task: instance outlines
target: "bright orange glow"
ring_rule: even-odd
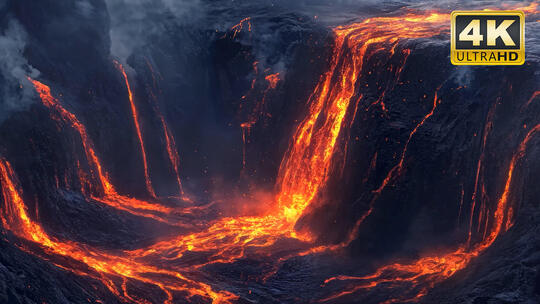
[[[19,237],[40,244],[46,253],[34,253],[67,271],[98,280],[122,301],[144,303],[149,302],[129,294],[129,285],[131,280],[152,284],[162,290],[164,303],[172,303],[175,298],[199,296],[215,303],[228,303],[238,298],[228,291],[217,291],[208,284],[198,280],[198,272],[205,266],[217,263],[231,263],[249,254],[271,256],[271,246],[281,239],[294,238],[302,245],[277,260],[278,264],[291,257],[338,250],[350,244],[356,236],[361,224],[374,210],[373,203],[391,181],[402,173],[409,144],[418,131],[435,112],[440,100],[436,91],[429,111],[411,131],[396,164],[374,192],[370,208],[360,218],[342,242],[334,245],[318,245],[309,233],[299,236],[294,225],[324,192],[327,183],[336,165],[346,129],[351,127],[362,98],[359,88],[363,85],[361,77],[364,62],[376,52],[383,51],[393,56],[400,40],[434,36],[448,31],[449,14],[428,13],[408,13],[402,16],[369,18],[362,22],[334,28],[335,40],[328,71],[323,74],[307,102],[307,116],[299,122],[280,165],[274,194],[260,201],[268,208],[256,214],[221,217],[208,222],[196,219],[190,232],[159,241],[147,247],[113,254],[73,242],[60,240],[48,235],[42,227],[28,216],[19,185],[10,164],[5,159],[0,159],[0,179],[4,206],[0,214],[4,227]],[[528,142],[540,129],[540,125],[530,130],[511,160],[503,193],[490,217],[486,217],[483,241],[472,246],[463,245],[454,251],[441,255],[428,255],[409,264],[394,263],[380,268],[372,275],[360,277],[340,276],[329,278],[325,284],[338,280],[355,282],[346,289],[322,300],[331,300],[388,282],[409,282],[415,287],[406,298],[392,299],[387,302],[417,300],[426,294],[429,288],[467,266],[470,261],[493,243],[499,234],[512,226],[513,211],[508,202],[514,169],[525,152]],[[92,170],[89,175],[77,164],[82,193],[94,200],[126,212],[172,225],[184,226],[168,216],[177,213],[191,213],[204,207],[184,208],[180,210],[124,196],[117,193],[100,161],[84,125],[52,95],[49,87],[35,80],[30,79],[44,104],[56,120],[70,125],[80,136],[87,160]],[[119,62],[114,63],[125,79],[132,116],[142,156],[146,187],[151,196],[156,197],[151,181],[139,118],[127,74]],[[267,84],[263,99],[241,125],[244,144],[243,163],[245,167],[245,148],[250,129],[263,113],[266,93],[278,87],[280,73],[264,76]],[[175,173],[180,193],[184,194],[179,172],[180,159],[174,138],[161,112],[157,111],[164,133],[168,157]],[[376,102],[385,112],[384,93],[395,86],[411,51],[403,50],[405,56],[402,63],[393,70],[397,79],[386,88]],[[67,257],[89,266],[81,268],[56,262],[55,256]],[[251,22],[249,17],[232,27],[234,39],[246,24],[251,32]],[[181,259],[191,253],[200,253],[205,258],[184,263]],[[374,155],[372,170],[377,162]]]
[[[309,115],[297,127],[290,147],[281,164],[277,186],[278,192],[276,198],[278,208],[269,209],[264,216],[247,216],[223,218],[215,222],[206,230],[192,234],[180,236],[171,240],[165,240],[148,247],[130,252],[131,256],[166,256],[170,259],[179,259],[188,251],[213,253],[209,260],[198,267],[217,262],[231,262],[243,256],[247,249],[264,248],[275,243],[279,239],[285,237],[299,238],[293,227],[296,221],[313,200],[315,196],[324,186],[327,180],[336,144],[342,127],[351,125],[344,120],[349,109],[353,111],[356,105],[348,107],[354,94],[364,58],[369,46],[379,44],[393,46],[397,41],[391,33],[381,37],[369,34],[368,27],[363,25],[359,31],[355,26],[339,28],[336,31],[337,40],[330,70],[324,74],[309,101]],[[332,246],[317,246],[297,254],[303,255],[341,248],[353,239],[359,226],[360,221],[343,243]],[[302,236],[302,240],[310,240],[309,236]],[[409,36],[420,37],[420,32]],[[338,81],[332,81],[333,77],[338,77]],[[369,215],[369,210],[363,218]]]
[[[160,109],[156,95],[155,95],[151,89],[150,94],[155,101],[154,108],[156,114],[160,120],[162,126],[166,147],[167,155],[173,171],[175,175],[176,182],[178,187],[179,197],[186,201],[192,201],[186,195],[183,188],[180,176],[180,158],[176,144],[175,139],[171,131],[168,126],[163,114]],[[159,72],[157,78],[153,67],[147,59],[146,62],[152,77],[152,86],[157,89],[158,83],[158,78],[162,78]]]
[[[114,63],[117,68],[123,75],[128,93],[128,97],[130,104],[132,115],[133,120],[142,155],[144,172],[146,187],[149,194],[154,198],[156,198],[156,194],[153,188],[152,183],[150,178],[148,164],[146,151],[144,145],[143,137],[141,131],[139,120],[138,112],[134,102],[131,88],[126,71],[123,67],[118,61],[114,61]]]
[[[398,17],[379,17],[367,19],[361,23],[337,27],[334,31],[336,35],[336,41],[329,71],[323,75],[310,100],[310,107],[308,116],[300,125],[295,134],[295,139],[281,165],[279,173],[279,187],[280,191],[277,199],[286,219],[290,222],[295,222],[325,184],[331,168],[331,160],[338,137],[351,100],[355,92],[355,86],[364,61],[364,57],[370,46],[389,46],[392,50],[400,39],[427,37],[435,35],[447,27],[450,16],[436,13],[426,15],[410,14]],[[433,114],[438,100],[435,96],[433,111],[426,116],[410,135],[409,140],[420,126]],[[398,168],[402,167],[403,161],[401,160]],[[337,74],[338,80],[332,81]]]
[[[90,141],[85,127],[73,114],[64,109],[52,95],[49,87],[35,80],[28,78],[33,84],[40,97],[43,104],[48,108],[55,111],[60,117],[64,121],[70,124],[79,134],[81,138],[86,155],[88,160],[95,169],[97,174],[97,177],[105,194],[109,195],[116,194],[116,192],[113,186],[108,179],[107,174],[104,170]]]
[[[279,76],[280,74],[278,73],[274,73],[276,74],[271,74],[266,76],[265,79],[268,81],[269,85],[268,89],[275,89],[280,79]]]
[[[421,126],[423,126],[426,121],[433,115],[439,101],[437,95],[437,90],[434,95],[432,110],[427,114],[423,118],[413,129],[410,133],[402,151],[399,162],[391,169],[381,184],[379,188],[373,191],[378,195],[384,190],[391,180],[402,173],[404,162],[407,151],[409,145],[411,140]]]
[[[509,166],[503,191],[498,201],[494,212],[491,216],[491,227],[488,234],[478,243],[470,247],[466,244],[459,246],[455,251],[440,255],[428,256],[422,258],[409,264],[396,263],[381,267],[372,275],[360,277],[348,276],[337,276],[328,279],[323,283],[327,284],[333,281],[340,280],[359,282],[351,285],[348,288],[321,300],[324,302],[352,294],[360,290],[373,288],[387,282],[407,282],[411,284],[409,291],[412,294],[401,298],[393,298],[383,303],[391,303],[417,300],[422,297],[436,284],[452,276],[458,271],[465,268],[471,260],[479,255],[486,249],[491,246],[501,232],[506,231],[512,224],[513,210],[508,201],[515,168],[519,160],[524,156],[528,143],[540,129],[540,125],[536,125],[527,134],[512,157]]]
[[[237,35],[237,34],[241,32],[243,28],[245,23],[247,23],[248,27],[248,31],[251,32],[252,28],[251,21],[250,22],[251,18],[249,17],[247,17],[243,19],[237,24],[230,28],[233,32],[233,34],[232,38],[234,39]]]
[[[265,106],[266,102],[266,98],[269,91],[276,88],[277,84],[280,80],[280,73],[266,75],[265,79],[268,83],[268,87],[264,90],[262,100],[256,103],[251,112],[248,116],[247,121],[240,124],[242,131],[242,140],[243,144],[242,149],[242,163],[244,169],[246,164],[247,145],[249,141],[250,132],[252,127],[258,122],[258,118],[264,115]],[[255,74],[258,74],[257,66],[258,62],[254,62],[253,66]],[[251,87],[251,91],[254,91],[255,86],[256,78],[254,78]]]
[[[96,170],[91,172],[96,175],[97,180],[101,186],[103,192],[101,196],[94,193],[90,195],[91,199],[138,216],[146,217],[173,225],[182,225],[178,223],[167,221],[163,216],[159,216],[153,213],[167,215],[174,212],[173,209],[132,198],[120,195],[116,192],[115,188],[108,178],[108,174],[103,167],[99,158],[93,147],[94,146],[88,135],[85,127],[77,118],[74,114],[66,110],[52,95],[49,87],[38,81],[29,78],[39,95],[43,104],[48,108],[53,111],[54,115],[58,115],[60,120],[68,124],[78,132],[90,167]],[[81,169],[79,167],[79,179],[85,184],[92,185],[93,183],[88,181]],[[84,189],[81,189],[84,194]]]
[[[382,303],[413,302],[418,300],[422,297],[436,284],[446,279],[467,266],[471,260],[491,245],[500,233],[502,229],[507,230],[511,225],[512,209],[508,205],[508,198],[514,170],[517,162],[523,155],[527,144],[533,135],[540,129],[540,124],[530,131],[511,160],[505,187],[491,220],[491,230],[487,233],[488,222],[489,218],[486,218],[486,230],[482,241],[471,248],[466,245],[461,245],[455,251],[442,255],[428,256],[408,264],[395,263],[379,268],[374,274],[362,277],[346,276],[338,276],[327,279],[324,283],[328,284],[334,280],[353,281],[348,287],[321,300],[323,302],[337,299],[344,296],[352,294],[358,291],[372,288],[384,283],[393,283],[406,282],[410,284],[408,291],[410,295],[391,299]],[[423,35],[428,31],[433,32],[433,27],[440,28],[442,22],[446,22],[448,16],[433,13],[429,16],[411,16],[404,18],[406,22],[398,23],[397,19],[391,24],[393,17],[375,18],[369,19],[363,22],[384,32],[383,25],[394,31],[397,27],[407,31],[413,35],[419,34]],[[404,159],[410,140],[417,131],[434,112],[438,102],[436,93],[432,109],[410,133],[398,163],[389,173],[375,193],[380,193],[394,176],[402,171]],[[483,145],[491,126],[489,115],[484,134]],[[410,21],[415,22],[415,27],[409,27],[406,23]],[[362,28],[362,24],[357,24],[348,27]],[[478,171],[482,161],[482,155],[478,167]],[[407,36],[400,32],[400,37]],[[503,223],[506,216],[506,222],[503,228]],[[473,215],[471,211],[471,221]],[[473,203],[475,198],[473,194]]]
[[[180,163],[180,159],[174,138],[163,117],[159,112],[159,117],[164,131],[164,135],[166,142],[166,147],[168,156],[172,166],[175,173],[176,180],[179,190],[180,197],[184,197],[185,195],[181,181],[180,176],[179,169]]]
[[[87,276],[100,281],[114,294],[124,301],[131,298],[125,289],[121,294],[118,286],[113,281],[118,277],[131,279],[157,286],[164,292],[167,298],[163,303],[172,303],[172,291],[184,293],[187,297],[199,296],[211,300],[215,303],[227,303],[238,297],[226,291],[213,291],[209,285],[189,279],[179,272],[162,269],[139,262],[134,259],[106,254],[97,249],[67,241],[61,241],[49,236],[43,229],[28,216],[25,205],[15,180],[15,176],[10,164],[5,159],[0,159],[0,179],[4,205],[2,209],[1,217],[4,227],[20,237],[40,244],[46,250],[42,258],[49,260],[57,266],[79,275]],[[57,263],[51,258],[57,255],[62,256],[86,264],[91,269],[67,267]],[[145,303],[142,300],[135,303]],[[161,280],[154,277],[161,277]]]

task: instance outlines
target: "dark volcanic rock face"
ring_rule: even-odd
[[[380,15],[398,16],[406,4],[370,5],[343,4],[334,6],[325,4],[205,1],[190,4],[167,1],[19,1],[0,1],[0,56],[0,112],[0,157],[12,164],[29,217],[55,238],[122,257],[160,241],[190,233],[201,233],[219,219],[264,211],[272,206],[284,158],[302,121],[310,114],[310,97],[331,65],[337,38],[332,28]],[[538,21],[527,22],[527,63],[514,67],[452,67],[448,57],[448,33],[444,31],[431,37],[400,40],[391,51],[388,45],[367,49],[343,126],[336,141],[327,180],[295,225],[298,232],[311,231],[312,244],[287,235],[272,241],[270,245],[253,244],[234,251],[197,251],[187,245],[181,256],[167,250],[157,267],[171,266],[217,290],[236,294],[238,303],[312,303],[342,290],[349,290],[351,282],[323,283],[329,277],[370,275],[385,264],[405,263],[433,254],[445,253],[465,244],[482,242],[494,223],[489,223],[506,188],[514,223],[464,268],[436,284],[402,286],[392,280],[327,301],[339,303],[381,303],[426,288],[430,291],[416,300],[426,303],[535,303],[540,301],[538,218],[538,138],[531,138],[523,152],[516,154],[530,130],[540,123]],[[19,238],[4,223],[0,245],[0,303],[145,303],[211,302],[206,293],[188,296],[184,290],[172,290],[170,298],[165,287],[116,275],[105,287],[98,271],[79,261],[55,255],[31,241]],[[83,191],[84,178],[96,175],[80,132],[41,102],[27,75],[49,86],[54,97],[84,125],[92,146],[119,196],[144,200],[183,212],[171,212],[162,220],[142,216],[101,203],[98,190]],[[506,184],[514,155],[519,155],[510,185]],[[150,254],[133,258],[132,262],[145,263],[155,257]],[[177,176],[191,201],[180,196]],[[118,64],[125,68],[130,85],[129,92]],[[180,159],[179,173],[171,163],[176,152]],[[137,112],[136,120],[128,94],[132,93]],[[334,245],[340,250],[313,250]],[[157,197],[147,191],[149,179]],[[144,141],[145,155],[136,129]],[[220,254],[234,259],[220,261]],[[343,48],[344,58],[352,49]],[[0,197],[7,203],[6,190]]]

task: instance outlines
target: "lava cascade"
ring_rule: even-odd
[[[284,215],[288,221],[295,222],[329,178],[334,148],[352,99],[355,95],[357,82],[367,53],[387,48],[393,51],[400,39],[407,39],[433,36],[440,33],[449,16],[437,13],[432,13],[427,15],[409,14],[398,17],[380,17],[368,19],[361,23],[338,27],[334,30],[336,37],[330,68],[321,78],[310,98],[308,116],[298,127],[294,137],[294,141],[287,155],[283,160],[279,173],[279,193],[277,199]]]
[[[483,146],[477,169],[475,188],[472,200],[470,225],[467,243],[461,245],[454,251],[443,254],[426,256],[410,263],[396,263],[383,266],[370,275],[364,276],[352,276],[342,275],[329,278],[324,282],[323,287],[334,281],[352,281],[346,288],[326,297],[321,300],[323,302],[335,300],[362,290],[368,290],[380,286],[390,289],[407,287],[407,293],[398,297],[391,297],[382,303],[415,302],[427,294],[430,288],[455,274],[459,270],[464,269],[471,261],[491,245],[500,234],[508,229],[512,224],[513,210],[509,203],[509,194],[515,167],[524,154],[528,143],[531,139],[540,129],[540,124],[530,130],[511,159],[507,174],[504,190],[499,199],[492,214],[488,214],[487,208],[484,201],[480,210],[478,228],[483,217],[485,231],[481,241],[475,244],[470,245],[478,182],[478,177],[483,159],[485,145],[491,126],[492,109],[488,115],[488,120],[484,129]],[[403,169],[406,152],[412,137],[425,122],[429,118],[433,115],[439,101],[436,90],[432,109],[411,132],[405,145],[398,163],[391,169],[379,188],[374,191],[374,196],[372,203],[385,188]],[[403,29],[413,32],[413,36],[419,33],[421,38],[427,29],[421,24],[429,24],[436,25],[448,17],[444,15],[433,14],[425,18],[417,18],[420,16],[409,15],[404,18],[405,22]],[[374,26],[379,29],[378,25],[384,25],[393,31],[402,26],[390,22],[392,18],[371,18],[359,24],[354,24],[341,28],[349,30],[346,34],[362,33],[362,29],[366,26]],[[527,106],[537,95],[536,91],[526,104]],[[521,9],[527,11],[537,6],[533,5]],[[406,23],[410,21],[414,22],[414,27]],[[407,35],[400,34],[400,38],[407,37]],[[385,31],[381,26],[380,30]],[[371,213],[372,209],[367,212]]]
[[[128,94],[129,101],[136,133],[140,148],[142,157],[146,188],[148,192],[153,198],[157,197],[152,184],[150,176],[146,151],[142,133],[141,130],[138,111],[133,98],[133,94],[131,88],[127,74],[122,64],[121,65],[118,61],[114,61],[116,68],[121,72],[124,79]]]
[[[176,182],[178,187],[179,193],[178,193],[180,198],[186,201],[191,201],[186,194],[184,190],[180,176],[180,158],[178,150],[175,139],[167,123],[163,114],[160,109],[156,95],[152,92],[151,88],[150,93],[155,102],[154,110],[159,119],[161,123],[164,139],[165,137],[165,146],[167,153],[168,158],[175,176]],[[151,64],[147,61],[147,65],[151,73],[153,82],[153,87],[156,88],[158,84],[154,70]]]
[[[117,256],[108,254],[94,248],[67,241],[61,241],[48,235],[42,227],[28,216],[25,204],[22,199],[22,195],[15,181],[15,176],[10,164],[5,159],[0,159],[0,173],[2,193],[4,198],[4,205],[2,209],[1,219],[4,227],[20,237],[40,244],[46,252],[41,257],[50,261],[57,266],[83,276],[87,276],[100,281],[114,294],[126,302],[131,301],[143,304],[147,301],[133,299],[125,290],[121,291],[112,280],[116,278],[132,279],[159,287],[166,295],[165,303],[172,303],[172,291],[187,293],[187,297],[201,296],[217,302],[230,300],[237,297],[228,292],[214,292],[209,285],[189,279],[180,273],[159,268],[142,263],[128,257]],[[67,269],[65,266],[54,262],[54,255],[67,257],[85,264],[92,270],[71,268]],[[153,278],[153,276],[160,276],[162,280]],[[25,247],[20,248],[26,251]]]
[[[328,284],[333,281],[346,281],[359,282],[351,284],[345,289],[323,299],[323,302],[336,299],[356,292],[360,290],[367,290],[387,283],[387,288],[392,288],[398,283],[407,286],[407,293],[403,296],[389,299],[383,303],[408,302],[415,301],[426,295],[430,288],[455,274],[459,270],[464,269],[470,262],[474,258],[491,246],[498,236],[512,226],[513,216],[512,208],[509,199],[512,181],[516,167],[525,154],[528,143],[540,130],[540,124],[532,128],[526,135],[513,155],[510,161],[503,190],[491,216],[491,226],[487,235],[479,242],[473,245],[466,243],[461,245],[455,250],[445,254],[426,256],[410,263],[395,263],[381,267],[371,275],[363,276],[338,276],[327,279],[323,284]]]
[[[165,303],[172,303],[175,292],[206,298],[214,302],[230,302],[238,297],[226,291],[216,291],[208,284],[186,275],[195,273],[203,266],[215,263],[229,263],[245,256],[247,248],[266,250],[280,238],[299,238],[303,241],[312,241],[311,235],[298,236],[294,228],[296,222],[324,189],[332,171],[339,137],[355,116],[358,104],[353,101],[361,81],[362,67],[368,56],[380,50],[388,50],[393,53],[400,40],[434,36],[447,31],[448,15],[436,13],[409,13],[396,17],[378,17],[334,29],[336,39],[328,71],[322,75],[308,102],[308,114],[298,125],[280,166],[276,186],[275,207],[268,210],[265,215],[228,217],[217,219],[205,229],[158,242],[145,248],[113,254],[69,241],[62,241],[48,235],[43,228],[29,217],[11,165],[4,159],[0,159],[0,173],[3,198],[2,220],[3,226],[21,238],[40,244],[46,253],[31,252],[62,268],[100,281],[124,302],[146,303],[144,299],[136,299],[129,294],[125,283],[128,279],[155,285],[165,293]],[[371,288],[385,282],[423,284],[411,299],[416,300],[423,296],[429,288],[463,268],[476,256],[492,244],[499,234],[510,225],[508,197],[515,167],[525,152],[527,144],[540,128],[538,125],[528,133],[510,162],[505,188],[493,214],[490,232],[485,239],[471,247],[461,246],[455,251],[445,255],[425,257],[410,264],[393,264],[381,268],[372,275],[363,277],[339,276],[328,279],[325,284],[338,280],[349,280],[362,282],[323,300],[334,299],[361,289]],[[94,170],[93,174],[103,193],[100,197],[92,194],[91,198],[128,212],[162,221],[175,209],[119,195],[109,180],[83,124],[54,98],[47,86],[35,80],[31,80],[45,106],[55,113],[58,119],[74,128],[80,136],[87,160]],[[143,156],[147,190],[155,198],[150,179],[138,117],[127,75],[121,65],[117,64],[125,79],[137,135]],[[435,93],[433,108],[411,132],[398,164],[389,173],[378,192],[403,168],[408,143],[416,132],[433,114],[439,100]],[[187,266],[164,266],[165,262],[180,259],[188,252],[210,253],[205,261]],[[55,262],[54,256],[67,256],[89,266],[92,271],[70,268]],[[338,246],[317,246],[313,243],[305,242],[313,245],[310,250],[296,253],[300,255],[334,249],[348,244],[344,242]],[[271,85],[275,86],[275,79],[267,79]],[[387,108],[380,98],[381,108]],[[167,146],[173,147],[170,137]],[[170,133],[164,124],[165,134]]]
[[[114,186],[109,180],[107,172],[103,167],[92,142],[88,135],[86,128],[78,119],[75,115],[67,110],[60,104],[59,100],[53,97],[49,87],[36,80],[30,79],[39,95],[43,105],[50,109],[54,118],[59,122],[64,122],[71,126],[78,133],[86,155],[90,168],[93,168],[91,173],[95,176],[96,182],[85,181],[83,182],[93,184],[98,183],[101,187],[100,195],[94,194],[90,194],[90,198],[115,208],[140,216],[148,217],[163,222],[167,222],[165,216],[174,212],[172,208],[167,207],[118,194]],[[84,176],[79,179],[85,180]],[[84,193],[84,189],[80,190]]]

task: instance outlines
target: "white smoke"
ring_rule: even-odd
[[[6,29],[0,37],[0,91],[3,97],[0,103],[0,121],[6,118],[11,112],[26,109],[33,99],[34,93],[33,87],[26,77],[28,76],[34,78],[38,77],[40,73],[29,64],[23,54],[27,39],[27,33],[20,24],[15,19],[10,20]]]
[[[89,17],[94,13],[95,9],[93,5],[89,2],[82,0],[77,0],[79,1],[75,2],[75,5],[79,13],[83,16],[88,18]]]
[[[198,0],[187,1],[179,0],[106,0],[106,2],[111,22],[110,32],[111,42],[111,54],[125,63],[127,59],[137,48],[141,47],[150,42],[150,38],[166,31],[162,18],[173,17],[177,23],[185,23],[192,20],[201,14],[201,6]]]

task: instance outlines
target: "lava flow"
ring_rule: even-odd
[[[108,174],[103,167],[92,142],[87,133],[86,128],[77,118],[74,114],[66,110],[52,94],[49,87],[35,80],[29,78],[38,93],[43,104],[53,112],[53,117],[68,124],[76,130],[80,137],[90,168],[93,168],[92,173],[101,187],[101,191],[90,194],[90,198],[97,201],[118,209],[125,211],[138,216],[142,216],[175,225],[176,223],[165,220],[165,216],[174,212],[174,210],[168,207],[150,203],[118,194],[113,185],[108,178]],[[85,181],[83,182],[93,185],[92,181]],[[81,183],[84,178],[80,177]],[[83,188],[81,192],[85,192]]]
[[[279,168],[273,205],[261,215],[243,215],[215,219],[202,230],[159,241],[149,246],[115,254],[70,241],[64,241],[49,235],[43,227],[28,216],[15,173],[8,161],[0,158],[0,179],[4,205],[1,212],[1,219],[4,227],[18,237],[39,244],[44,252],[34,251],[23,245],[19,245],[21,249],[36,255],[65,270],[100,281],[123,302],[147,303],[146,299],[137,299],[129,290],[129,279],[155,286],[164,292],[165,303],[172,303],[176,296],[198,301],[198,297],[215,302],[231,302],[239,297],[230,292],[215,288],[195,278],[203,267],[214,263],[231,263],[253,252],[270,256],[270,246],[283,238],[297,239],[304,247],[287,257],[304,255],[342,248],[352,241],[362,221],[372,213],[372,208],[362,216],[344,242],[330,246],[316,244],[309,232],[296,233],[295,224],[324,191],[339,158],[340,138],[355,119],[361,96],[363,66],[370,56],[381,50],[393,55],[400,40],[435,36],[447,31],[449,15],[436,13],[408,13],[402,16],[369,18],[362,22],[334,28],[335,42],[328,70],[321,77],[307,103],[307,116],[298,124]],[[360,282],[322,300],[333,300],[360,290],[372,288],[385,283],[402,283],[408,287],[407,297],[389,300],[388,302],[416,300],[425,295],[430,288],[467,266],[470,261],[490,246],[501,233],[511,225],[512,217],[508,201],[514,170],[526,151],[527,144],[540,129],[539,125],[530,130],[511,159],[504,190],[491,217],[489,234],[480,242],[471,246],[463,245],[453,252],[438,256],[428,256],[409,264],[392,264],[381,268],[372,275],[360,277],[338,276],[326,280],[325,284],[340,280]],[[68,124],[79,134],[93,180],[88,180],[80,173],[81,193],[87,192],[84,185],[91,185],[89,198],[141,217],[146,217],[173,225],[181,225],[167,218],[173,213],[182,211],[118,194],[101,163],[84,125],[52,95],[49,87],[36,80],[30,79],[43,102],[57,121]],[[137,111],[126,72],[120,63],[114,63],[125,79],[135,129],[142,156],[147,192],[156,199],[150,176],[147,157]],[[434,113],[440,101],[436,90],[431,109],[411,131],[397,163],[374,192],[376,197],[395,176],[399,176],[403,169],[408,146],[412,138]],[[162,124],[169,157],[177,177],[180,193],[182,189],[178,170],[179,158],[174,139],[162,115],[158,113]],[[77,267],[57,262],[56,256],[62,256],[79,262],[89,267]],[[279,80],[278,73],[265,77],[268,84],[267,91],[275,88]],[[233,39],[246,22],[251,32],[251,19],[246,18],[233,28]],[[186,261],[182,259],[189,253],[200,253],[204,258]],[[376,102],[386,111],[383,92]],[[254,122],[251,118],[242,128],[250,128]],[[402,72],[404,61],[396,71],[396,78]],[[261,109],[256,107],[257,116]]]
[[[164,257],[168,259],[181,258],[185,252],[213,252],[207,261],[201,263],[198,267],[217,262],[231,262],[243,256],[247,248],[252,247],[257,248],[269,246],[281,237],[295,237],[294,224],[313,200],[315,196],[324,186],[329,176],[335,147],[347,113],[361,72],[365,54],[369,47],[376,44],[392,47],[399,41],[395,38],[396,32],[381,30],[395,19],[380,18],[384,23],[379,25],[379,31],[372,31],[372,27],[375,23],[367,24],[378,19],[368,20],[362,25],[339,27],[335,30],[336,42],[329,71],[324,74],[309,101],[309,114],[299,125],[289,148],[280,167],[278,183],[277,209],[269,210],[267,215],[230,218],[222,218],[203,231],[159,242],[146,248],[126,252],[131,259],[143,256]],[[408,16],[401,29],[405,38],[412,38],[433,35],[432,27],[414,31],[406,31],[406,27],[425,18],[420,16]],[[437,14],[426,17],[427,22],[435,22],[445,18]],[[319,252],[327,248],[318,246],[312,252]],[[270,77],[269,82],[271,87],[275,86],[275,79]],[[334,81],[335,76],[340,79]]]
[[[387,283],[387,288],[394,288],[396,283],[400,283],[402,288],[407,285],[407,295],[387,300],[383,303],[408,302],[417,300],[427,294],[428,290],[438,283],[451,277],[458,271],[465,268],[472,260],[493,244],[498,236],[512,225],[513,217],[512,208],[509,203],[510,190],[516,166],[525,154],[528,143],[540,130],[540,125],[536,125],[527,134],[512,157],[508,169],[504,189],[491,216],[491,227],[487,236],[481,241],[471,246],[467,244],[460,245],[455,251],[440,255],[427,256],[408,264],[395,263],[381,267],[373,274],[366,276],[337,276],[325,280],[325,284],[338,280],[360,281],[356,284],[352,284],[344,290],[323,299],[323,302],[339,298],[356,292],[360,290],[370,289]]]
[[[118,61],[114,61],[116,68],[122,73],[128,93],[128,97],[130,104],[131,111],[134,124],[141,151],[143,161],[143,165],[146,187],[149,194],[154,198],[156,198],[156,194],[153,188],[149,173],[148,163],[147,156],[144,143],[140,125],[139,120],[139,115],[133,99],[133,95],[127,74],[123,66]]]
[[[234,39],[242,30],[244,26],[244,25],[246,22],[248,26],[248,30],[250,33],[252,29],[251,18],[249,17],[245,17],[247,18],[242,19],[239,23],[231,27],[231,29],[233,32],[232,38]]]
[[[244,256],[246,249],[252,247],[257,248],[269,246],[279,239],[285,237],[299,238],[304,241],[313,240],[310,234],[298,235],[294,228],[295,223],[325,185],[328,179],[338,138],[342,127],[350,125],[344,120],[351,109],[350,103],[355,93],[365,55],[370,46],[387,47],[391,49],[397,44],[396,33],[388,29],[388,25],[395,23],[396,18],[371,18],[362,23],[335,29],[336,40],[330,68],[321,78],[309,101],[309,114],[298,126],[289,148],[282,161],[278,175],[276,200],[278,208],[270,209],[265,216],[232,217],[219,220],[204,231],[190,235],[184,235],[171,240],[162,241],[148,247],[129,252],[134,256],[149,256],[164,255],[170,259],[180,259],[187,251],[212,252],[211,257],[199,266],[219,262],[232,262]],[[401,25],[399,34],[406,38],[413,38],[429,36],[439,33],[448,16],[436,14],[432,14],[427,17],[418,15],[408,15]],[[296,255],[302,255],[341,248],[349,243],[355,235],[356,227],[346,241],[337,245],[317,246]],[[417,31],[409,31],[408,28],[420,21],[424,22],[425,28],[417,27]],[[436,95],[433,109],[415,129],[416,130],[432,115],[438,100]],[[378,31],[371,32],[374,25]]]
[[[242,131],[242,143],[243,141],[242,153],[243,155],[242,162],[244,169],[246,165],[246,154],[247,146],[251,128],[258,122],[259,117],[264,116],[264,109],[266,102],[267,95],[269,91],[275,89],[280,79],[279,76],[281,75],[278,73],[266,75],[264,79],[269,84],[264,91],[261,101],[256,103],[251,112],[248,116],[247,121],[240,124]],[[255,86],[256,78],[252,81],[251,92],[253,92]],[[256,75],[257,75],[257,62],[253,64]],[[245,99],[247,95],[243,95],[243,99]]]
[[[280,191],[277,199],[288,221],[293,222],[299,218],[304,210],[327,181],[331,167],[331,161],[336,143],[352,98],[355,93],[357,80],[362,71],[362,66],[365,60],[365,54],[371,46],[386,47],[393,50],[400,39],[428,37],[438,34],[444,29],[449,16],[436,13],[426,15],[410,14],[398,17],[381,17],[371,18],[359,23],[338,27],[334,30],[336,38],[330,69],[323,75],[310,99],[310,105],[308,117],[302,122],[295,133],[293,145],[281,164],[279,178]]]
[[[166,297],[165,303],[172,303],[173,297],[172,291],[186,294],[188,299],[195,296],[211,299],[214,303],[228,302],[237,296],[225,291],[213,291],[209,285],[189,279],[179,272],[171,271],[148,265],[126,257],[116,256],[105,253],[100,250],[68,241],[61,241],[48,235],[42,227],[28,216],[13,170],[6,160],[0,158],[0,179],[4,205],[2,209],[1,218],[4,227],[19,237],[39,244],[44,248],[44,253],[31,252],[51,262],[60,268],[68,270],[78,275],[87,276],[100,281],[114,294],[125,302],[148,303],[143,300],[136,300],[130,296],[124,284],[121,290],[113,281],[121,279],[131,279],[156,286],[164,292]],[[55,262],[54,256],[61,256],[81,262],[89,268],[82,267],[78,269]],[[20,245],[21,249],[29,251],[24,245]]]
[[[175,174],[176,181],[178,186],[180,197],[184,199],[188,199],[186,198],[180,177],[179,165],[180,163],[180,157],[177,149],[175,140],[169,128],[166,123],[164,118],[162,114],[158,112],[159,117],[161,122],[164,133],[164,135],[166,142],[166,148],[168,156]]]
[[[363,26],[359,31],[354,27],[341,27],[336,30],[336,42],[329,71],[323,75],[309,101],[309,114],[298,126],[288,151],[284,157],[280,167],[277,185],[278,192],[276,199],[278,207],[268,211],[266,215],[230,218],[224,218],[216,222],[205,231],[160,242],[146,248],[131,251],[132,256],[143,256],[164,254],[170,258],[181,258],[186,251],[215,252],[205,264],[219,262],[231,262],[243,256],[247,247],[262,247],[271,245],[277,240],[284,237],[300,238],[304,240],[311,240],[310,234],[299,236],[294,229],[295,223],[327,181],[332,163],[332,157],[342,126],[347,125],[344,120],[349,109],[350,101],[354,95],[366,51],[370,45],[387,43],[390,47],[397,43],[393,32],[371,33],[368,26]],[[404,36],[411,38],[433,35],[432,28],[410,32],[405,31],[406,27],[421,19],[419,15],[413,20],[411,16],[408,24],[403,25]],[[446,20],[437,13],[426,18],[432,22]],[[317,246],[311,252],[318,252],[328,249],[334,249],[335,246]],[[396,20],[385,19],[388,24]],[[335,77],[339,77],[338,81],[333,81]]]
[[[157,98],[151,90],[151,94],[155,102],[154,109],[156,114],[160,120],[163,130],[168,158],[175,175],[175,177],[179,192],[179,195],[183,200],[190,201],[190,200],[186,195],[183,188],[180,176],[180,158],[176,144],[175,139],[170,129],[167,124],[164,116],[160,109]],[[153,86],[157,87],[158,83],[154,74],[154,70],[151,64],[147,60],[147,65],[151,73],[153,81]]]

